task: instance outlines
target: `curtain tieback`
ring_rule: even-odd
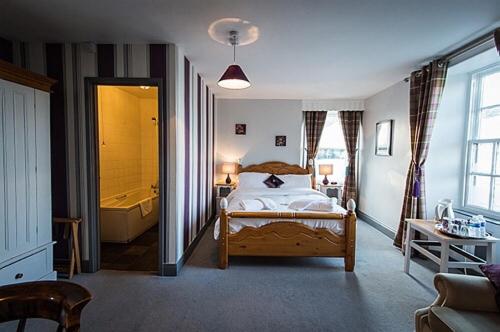
[[[422,172],[421,166],[416,163],[412,160],[412,163],[414,167],[413,185],[412,190],[412,196],[417,198],[421,197],[421,170]]]

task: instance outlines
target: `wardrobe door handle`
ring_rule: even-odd
[[[17,280],[23,278],[24,274],[23,276],[23,273],[18,273],[15,275],[15,279]]]

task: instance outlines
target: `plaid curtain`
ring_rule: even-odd
[[[500,28],[497,28],[494,33],[494,38],[496,47],[499,54],[500,56]]]
[[[425,202],[425,179],[424,166],[429,150],[431,136],[438,108],[445,85],[447,70],[447,64],[437,60],[432,62],[421,70],[412,73],[410,79],[410,104],[409,106],[410,132],[412,159],[407,175],[403,205],[397,234],[394,240],[394,245],[403,249],[403,241],[406,232],[405,219],[411,217],[412,213],[412,197],[416,198],[417,203],[414,207],[414,216],[418,219],[426,219]]]
[[[305,126],[306,134],[307,152],[307,156],[306,165],[308,165],[310,160],[314,160],[318,152],[319,143],[321,136],[325,123],[327,115],[327,111],[305,111]]]
[[[340,119],[344,137],[348,159],[348,163],[341,204],[345,207],[348,200],[352,198],[357,202],[357,180],[356,159],[357,147],[360,125],[361,127],[362,111],[341,111],[338,113]]]

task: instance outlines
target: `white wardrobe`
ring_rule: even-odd
[[[0,66],[0,285],[46,279],[56,279],[56,273],[53,269],[53,256],[51,198],[50,140],[50,123],[49,90],[53,81],[40,75],[30,73],[1,61]]]

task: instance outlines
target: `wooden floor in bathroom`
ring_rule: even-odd
[[[101,243],[101,269],[116,270],[139,271],[158,271],[158,224],[141,235],[131,242],[126,244],[116,243]]]

